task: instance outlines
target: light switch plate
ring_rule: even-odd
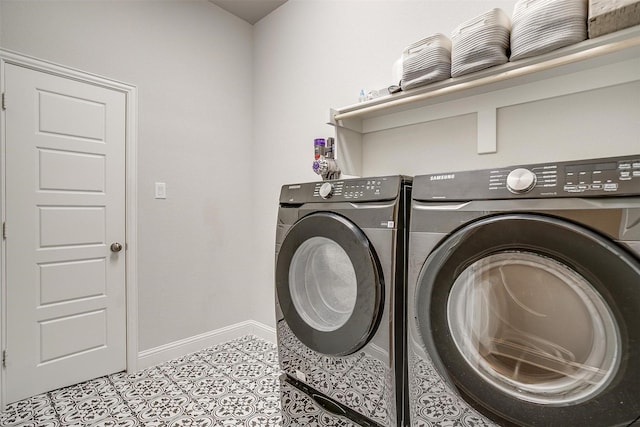
[[[166,194],[166,183],[162,182],[156,182],[155,185],[155,198],[158,199],[166,199],[167,195]]]

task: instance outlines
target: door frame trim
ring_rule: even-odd
[[[25,55],[0,48],[0,92],[5,93],[5,64],[12,64],[37,71],[103,87],[121,92],[125,95],[126,120],[125,125],[125,249],[126,271],[125,275],[126,309],[126,372],[136,372],[138,367],[138,303],[137,260],[137,141],[138,134],[137,123],[137,87],[132,85]],[[6,348],[6,241],[0,238],[0,352]],[[6,220],[5,154],[6,150],[5,117],[4,111],[0,111],[0,212],[2,223]],[[0,367],[0,410],[5,410],[6,382],[4,369]]]

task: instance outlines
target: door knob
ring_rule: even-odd
[[[121,244],[116,242],[110,245],[110,248],[112,252],[120,252],[122,249],[123,248]]]

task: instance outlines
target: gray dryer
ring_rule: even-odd
[[[516,166],[464,172],[439,173],[414,178],[411,220],[408,295],[408,364],[410,413],[413,426],[453,424],[464,426],[516,425],[521,426],[629,426],[640,418],[640,206],[640,155],[622,157]]]

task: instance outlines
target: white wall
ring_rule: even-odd
[[[252,114],[252,26],[204,0],[146,1],[24,1],[2,0],[0,4],[0,38],[3,48],[136,85],[139,93],[138,235],[139,309],[139,350],[145,350],[220,328],[253,317],[245,299],[253,287],[247,268],[245,246],[252,234],[246,225],[252,221],[247,194],[240,190],[249,186],[248,170],[251,158]],[[153,198],[155,181],[167,182],[168,199],[159,201]]]
[[[274,247],[278,195],[281,184],[317,180],[311,169],[312,140],[334,134],[334,129],[327,125],[329,108],[354,104],[361,88],[377,88],[391,84],[392,65],[408,44],[437,32],[448,34],[460,23],[497,6],[511,16],[515,1],[487,0],[291,0],[252,27],[203,0],[143,1],[28,1],[0,0],[0,46],[137,85],[139,89],[140,345],[141,351],[249,319],[274,325],[273,281]],[[453,148],[442,142],[424,162],[424,169],[442,170],[455,152],[464,156],[466,168],[476,163],[487,168],[494,160],[500,164],[520,162],[532,150],[522,144],[489,156],[478,156],[472,143]],[[153,181],[166,181],[169,198],[161,202],[153,199]],[[461,119],[464,124],[455,130],[462,140],[471,134],[476,120]],[[372,144],[384,144],[384,132],[372,137]]]
[[[267,303],[272,294],[273,268],[273,246],[279,189],[284,184],[319,179],[311,171],[312,139],[334,134],[334,128],[323,124],[329,120],[329,108],[356,104],[360,88],[381,88],[391,84],[392,66],[407,45],[435,33],[448,34],[461,23],[493,8],[501,8],[511,17],[516,1],[483,0],[461,1],[409,0],[291,0],[255,25],[254,81],[255,87],[254,124],[256,161],[271,168],[255,168],[254,182],[261,182],[256,193],[254,211],[261,213],[255,219],[257,271],[254,282],[260,286],[255,294],[257,311],[253,318],[266,323],[273,322],[272,304]],[[497,138],[498,152],[490,154],[477,155],[477,128],[486,126],[473,114],[396,129],[369,133],[363,136],[362,175],[398,174],[414,174],[494,167],[515,164],[602,157],[637,153],[640,109],[640,88],[634,83],[498,109]],[[537,92],[541,89],[533,84],[520,89]],[[562,85],[560,78],[554,85]]]
[[[261,214],[255,216],[256,249],[255,294],[256,320],[270,324],[274,322],[272,305],[273,257],[278,196],[282,184],[318,180],[311,168],[313,138],[333,135],[334,129],[327,125],[330,107],[340,107],[357,103],[360,89],[385,87],[392,83],[392,66],[408,44],[438,32],[448,35],[459,24],[495,7],[502,8],[508,15],[512,14],[515,1],[484,0],[462,1],[400,0],[290,0],[254,26],[254,73],[255,99],[254,103],[255,163],[266,167],[254,167],[254,182],[259,183],[255,193],[254,211]],[[436,165],[443,160],[436,156],[428,160]]]

